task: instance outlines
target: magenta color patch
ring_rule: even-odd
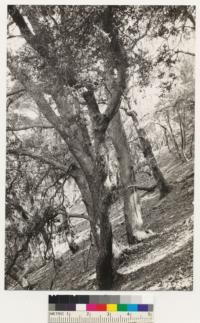
[[[86,304],[86,311],[95,311],[96,309],[96,304]]]

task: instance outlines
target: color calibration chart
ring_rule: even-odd
[[[136,295],[132,296],[124,295],[120,296],[114,295],[69,295],[56,295],[52,296],[49,296],[49,300],[48,323],[154,323],[153,317],[154,307],[152,299],[151,301],[145,302],[145,297]]]

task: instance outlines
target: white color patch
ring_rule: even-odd
[[[86,304],[76,304],[76,311],[86,311]]]

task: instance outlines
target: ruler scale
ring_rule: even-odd
[[[79,295],[75,296],[67,295],[57,295],[53,296],[49,296],[49,302],[48,323],[153,323],[153,302],[147,304],[142,301],[142,297],[129,296],[103,295],[99,296],[93,295]]]

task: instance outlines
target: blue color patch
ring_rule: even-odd
[[[138,311],[144,312],[148,312],[148,305],[146,304],[138,304]]]

